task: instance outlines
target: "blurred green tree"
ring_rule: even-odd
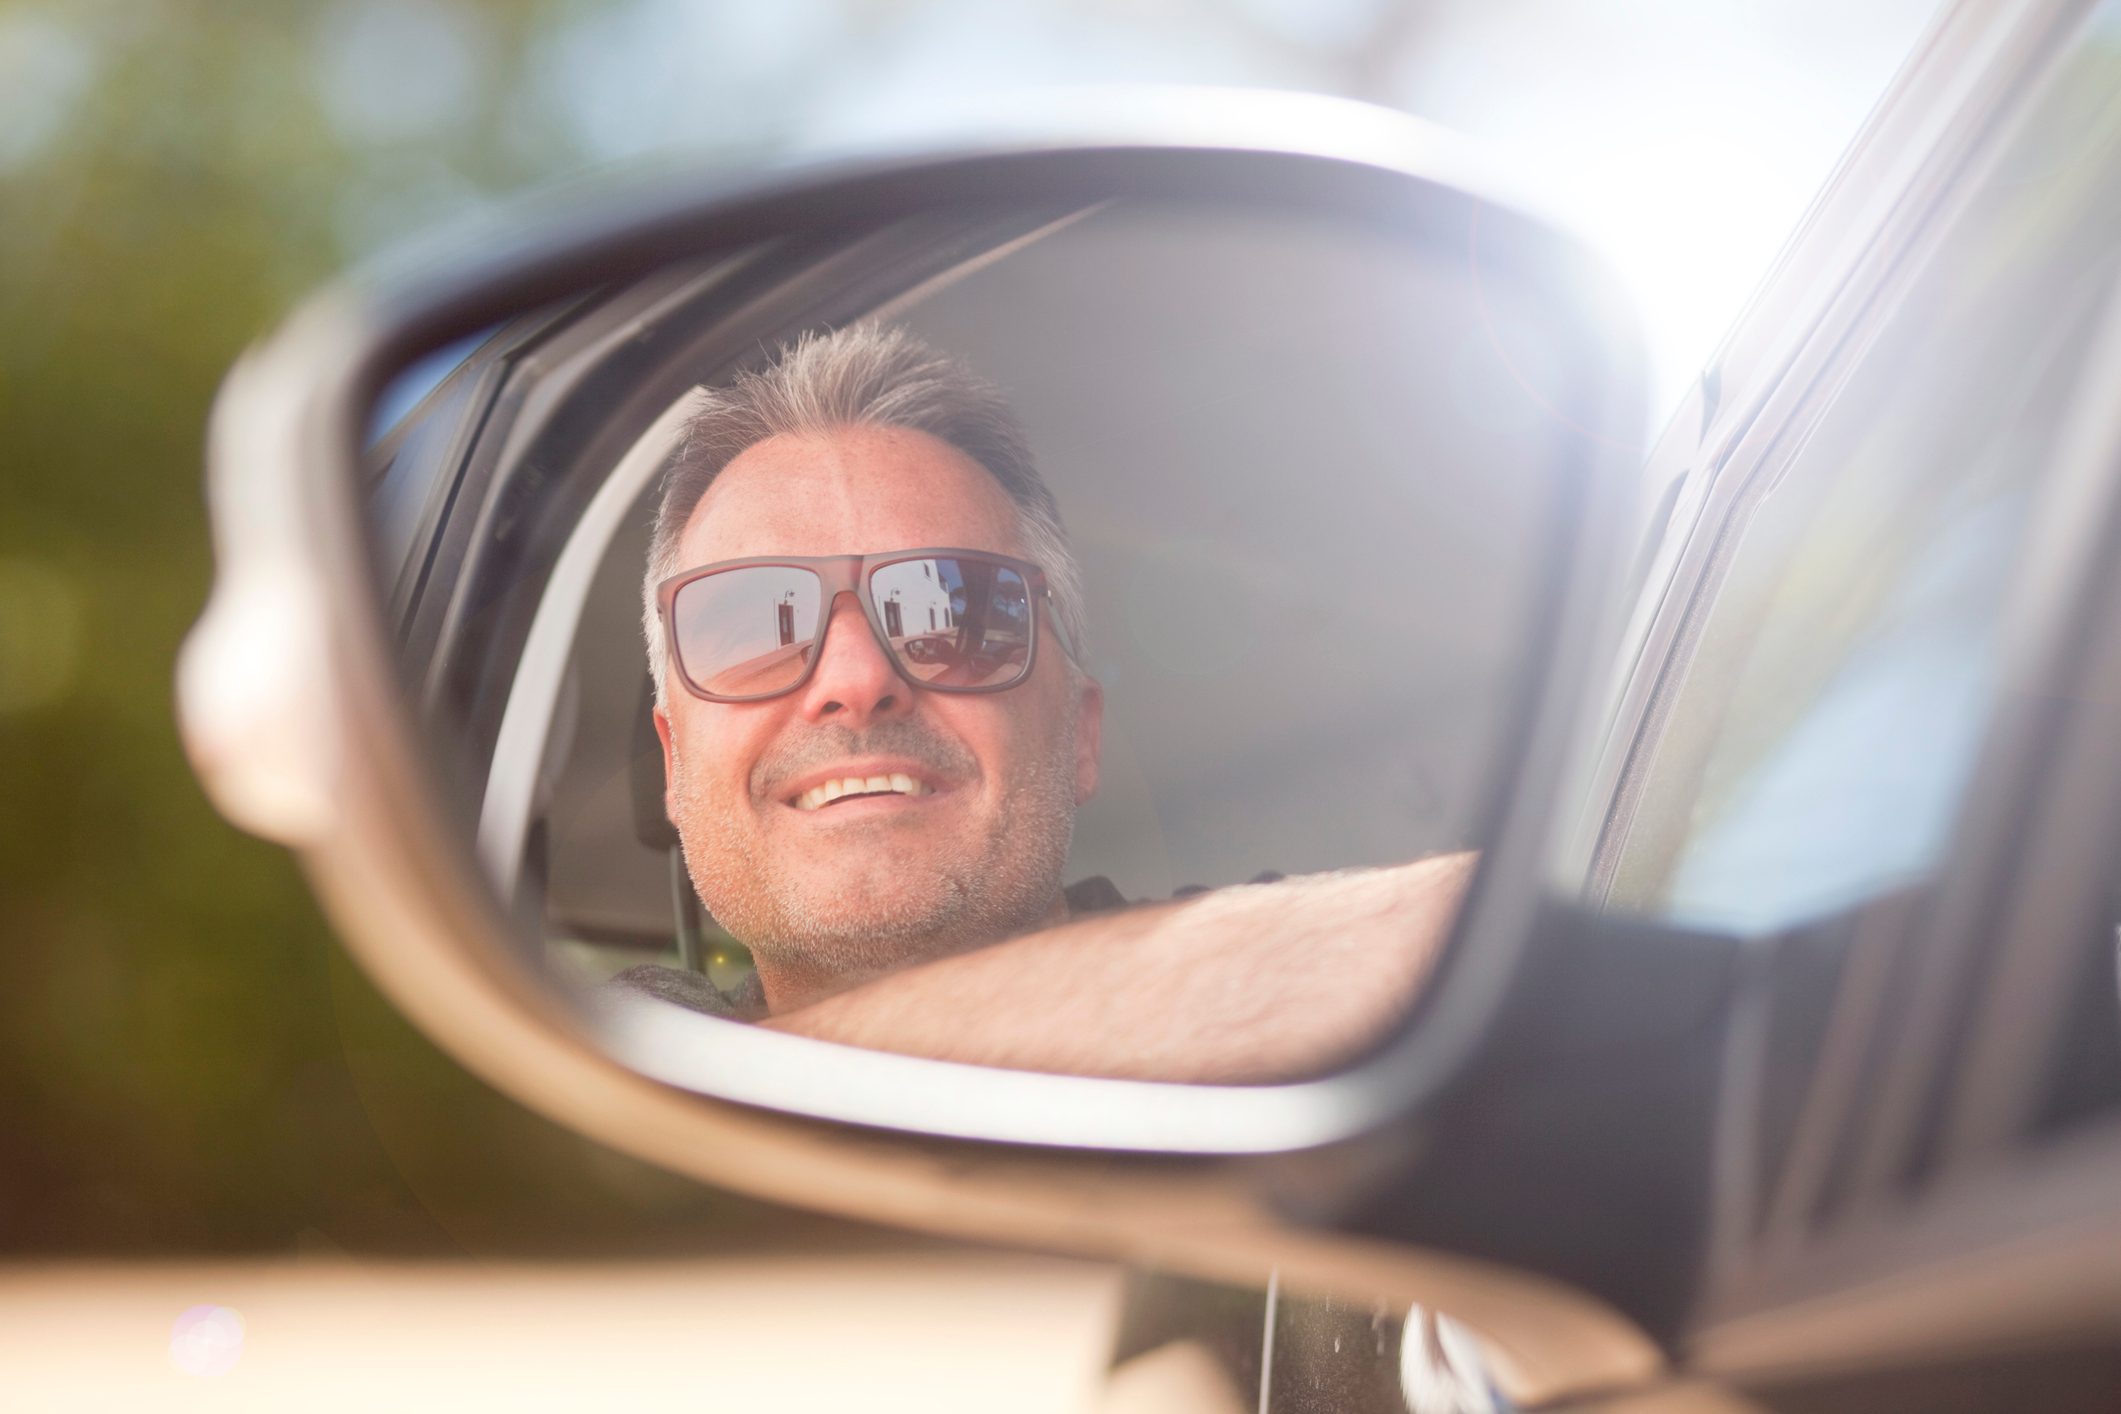
[[[475,74],[418,129],[360,128],[330,102],[329,52],[361,7],[312,12],[296,6],[171,1],[155,4],[0,9],[0,88],[21,79],[0,114],[36,128],[0,158],[0,870],[0,925],[8,979],[0,988],[0,1249],[19,1252],[256,1249],[311,1242],[387,1251],[608,1241],[661,1215],[703,1233],[772,1218],[771,1212],[616,1159],[495,1097],[415,1036],[339,956],[289,857],[223,826],[204,801],[181,755],[170,712],[174,650],[207,594],[211,564],[200,489],[204,419],[218,378],[244,345],[363,244],[580,161],[566,145],[524,138],[497,74],[518,61],[536,16],[502,4],[462,11]]]
[[[1205,79],[1378,93],[1426,10],[1385,0],[1131,7],[1090,0],[1007,7],[849,0],[693,6],[676,0],[333,0],[313,6],[238,0],[0,0],[0,956],[0,1252],[264,1250],[319,1243],[376,1251],[655,1242],[681,1229],[703,1243],[829,1229],[623,1161],[500,1100],[415,1036],[339,954],[287,855],[226,828],[207,806],[183,760],[170,715],[174,653],[205,598],[212,568],[200,488],[204,422],[216,383],[234,358],[302,293],[351,259],[502,194],[604,159],[769,149],[820,125],[854,130],[937,91],[1023,80]]]

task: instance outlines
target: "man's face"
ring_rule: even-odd
[[[971,696],[922,691],[897,674],[851,595],[833,603],[824,645],[811,680],[792,693],[760,703],[715,704],[690,696],[672,674],[656,723],[665,753],[668,810],[680,833],[694,884],[717,921],[753,949],[775,1010],[920,960],[983,945],[1053,918],[1076,807],[1096,788],[1101,696],[1094,681],[1073,685],[1048,616],[1032,676],[1008,692]],[[777,436],[745,450],[716,478],[679,540],[683,567],[763,555],[824,556],[943,546],[1024,556],[1013,503],[980,464],[938,439],[905,428],[849,427],[826,434]],[[911,775],[928,793],[875,795],[803,809],[803,796],[826,780]]]

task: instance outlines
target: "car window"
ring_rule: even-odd
[[[367,515],[375,528],[372,553],[393,588],[393,603],[401,608],[413,592],[444,502],[470,447],[464,430],[477,424],[469,414],[476,401],[492,392],[479,374],[501,351],[476,357],[495,331],[487,328],[434,351],[395,377],[378,397],[370,422]]]
[[[1737,511],[1688,634],[1692,648],[1640,782],[1624,840],[1608,842],[1612,904],[1706,926],[1753,932],[1785,927],[1922,876],[1936,862],[1998,690],[2001,635],[2026,538],[2085,355],[2115,276],[2121,212],[2121,6],[2111,4],[2023,121],[1903,300],[1860,355],[1807,439],[1772,457]]]

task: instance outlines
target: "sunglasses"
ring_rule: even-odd
[[[853,594],[896,672],[916,686],[944,693],[992,693],[1012,688],[1029,676],[1036,651],[1039,601],[1050,597],[1044,572],[1028,562],[983,552],[949,549],[916,549],[861,556],[747,558],[710,564],[666,579],[657,586],[657,604],[672,663],[688,692],[719,703],[755,702],[793,692],[809,681],[821,652],[832,605],[841,593]]]

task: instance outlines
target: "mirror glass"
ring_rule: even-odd
[[[1480,245],[1468,199],[1387,221],[1132,197],[1055,210],[949,210],[724,249],[512,314],[409,363],[377,395],[360,464],[371,555],[408,695],[455,816],[514,925],[523,961],[607,1024],[684,1043],[733,1024],[1026,1070],[1230,1083],[1289,1078],[1343,1065],[1390,1033],[1435,967],[1524,729],[1591,447],[1582,330],[1499,239]]]

